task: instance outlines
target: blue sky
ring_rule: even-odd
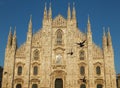
[[[120,0],[0,0],[0,66],[3,66],[4,62],[4,54],[7,41],[8,33],[11,25],[12,29],[12,33],[16,25],[17,37],[17,42],[19,47],[26,39],[27,29],[30,16],[32,13],[33,25],[33,31],[34,33],[39,30],[42,26],[43,13],[45,1],[47,3],[47,7],[48,7],[50,2],[52,3],[53,19],[54,18],[59,14],[63,15],[63,17],[67,18],[67,10],[68,4],[69,2],[72,10],[73,2],[75,2],[76,11],[77,15],[77,20],[79,29],[83,32],[87,31],[86,30],[87,21],[88,15],[89,13],[91,24],[93,37],[93,41],[98,45],[101,46],[102,44],[103,27],[105,27],[107,32],[107,28],[110,27],[110,30],[112,38],[115,57],[115,63],[116,73],[120,73],[120,38]]]

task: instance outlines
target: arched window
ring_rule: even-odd
[[[96,74],[99,75],[101,74],[101,71],[100,66],[97,66],[96,69]]]
[[[84,51],[80,51],[79,58],[80,56],[80,60],[84,60],[85,54],[85,52]]]
[[[22,66],[18,66],[18,73],[16,74],[21,75],[22,73]]]
[[[38,67],[36,66],[34,66],[33,70],[33,74],[36,75],[38,74]]]
[[[86,88],[86,85],[85,84],[81,84],[80,88]]]
[[[38,88],[38,85],[37,84],[33,84],[32,87],[33,88]]]
[[[83,75],[85,74],[85,70],[84,66],[81,66],[80,69],[80,74]]]
[[[22,88],[21,84],[17,84],[16,87],[17,88]]]
[[[61,43],[62,45],[62,32],[59,28],[59,30],[57,30],[57,34],[56,43],[60,45]]]
[[[34,60],[38,60],[39,58],[39,50],[36,49],[34,52]]]
[[[97,88],[103,88],[101,84],[97,84]]]

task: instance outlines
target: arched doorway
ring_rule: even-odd
[[[63,88],[63,80],[61,78],[57,78],[55,81],[55,88]]]
[[[17,84],[16,87],[17,88],[22,88],[21,84]]]
[[[103,88],[101,84],[97,84],[97,88]]]

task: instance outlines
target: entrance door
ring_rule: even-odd
[[[58,77],[55,81],[55,88],[63,88],[63,80],[59,78]]]
[[[97,88],[103,88],[101,84],[99,84],[98,83]]]

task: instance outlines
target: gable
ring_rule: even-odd
[[[53,20],[52,27],[66,27],[67,26],[67,22],[66,22],[65,18],[64,18],[60,15],[59,15]]]

